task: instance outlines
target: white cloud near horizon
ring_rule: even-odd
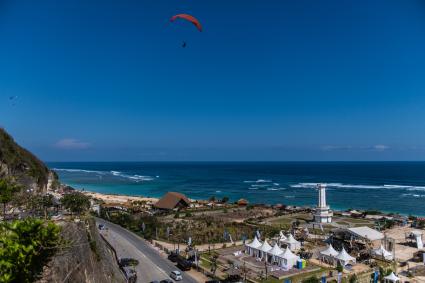
[[[61,149],[86,149],[92,146],[91,145],[90,143],[81,141],[77,139],[71,138],[65,138],[60,140],[54,144],[55,147]]]
[[[320,148],[324,151],[378,151],[380,152],[385,151],[391,149],[391,147],[387,145],[379,144],[375,145],[367,146],[361,146],[341,145],[329,145],[323,146]]]

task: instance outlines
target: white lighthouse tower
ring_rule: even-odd
[[[331,223],[332,221],[333,212],[331,211],[329,206],[326,203],[326,186],[323,184],[318,184],[317,186],[319,194],[318,195],[318,205],[315,211],[314,218],[315,222],[320,223]]]

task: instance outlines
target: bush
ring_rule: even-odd
[[[79,215],[84,212],[88,210],[90,206],[90,202],[88,197],[83,194],[79,192],[73,192],[62,197],[61,202],[63,204],[65,208],[70,210],[72,212],[70,213],[75,213]]]
[[[59,234],[60,228],[56,225],[50,222],[45,222],[38,219],[28,219],[24,220],[18,220],[11,223],[0,223],[0,282],[20,282],[25,283],[35,281],[41,272],[44,265],[55,252],[60,239]]]

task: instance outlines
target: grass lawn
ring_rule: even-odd
[[[293,221],[294,223],[297,219],[300,223],[300,224],[304,224],[313,219],[310,214],[302,213],[301,213],[300,214],[284,215],[270,221],[270,223],[274,226],[282,226],[280,225],[286,226],[290,226]]]
[[[320,279],[323,273],[327,273],[327,270],[325,269],[321,269],[320,271],[316,271],[298,275],[295,275],[291,277],[287,278],[288,279],[295,283],[298,282],[302,282],[302,280],[304,280],[310,277],[314,276]],[[262,280],[261,283],[281,283],[285,281],[285,279],[280,280],[270,276],[269,277],[267,280]]]

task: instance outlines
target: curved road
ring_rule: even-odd
[[[130,257],[139,260],[139,264],[136,268],[138,278],[137,282],[143,283],[147,283],[155,280],[159,281],[165,279],[170,279],[169,275],[171,271],[179,269],[174,264],[167,259],[163,258],[150,244],[135,234],[120,226],[99,218],[95,218],[97,224],[104,224],[107,230],[102,230],[101,233],[116,250],[119,257]],[[183,280],[178,282],[189,283],[194,283],[198,282],[184,272],[182,272]]]

